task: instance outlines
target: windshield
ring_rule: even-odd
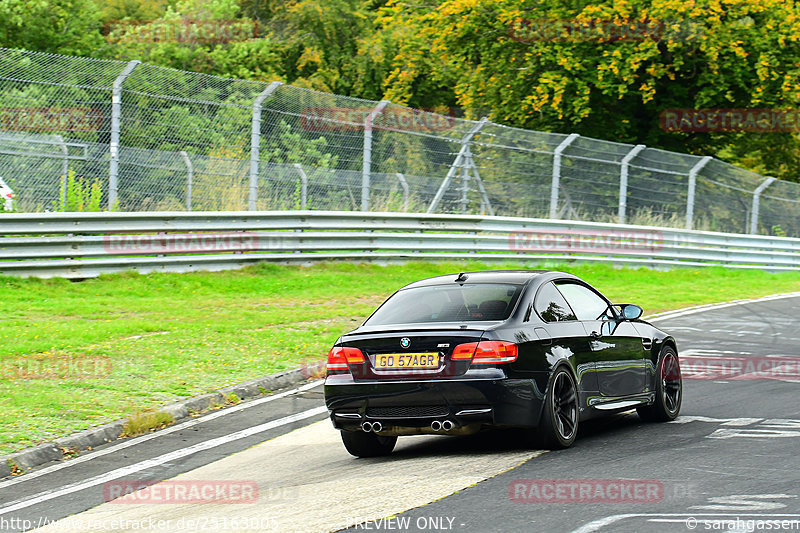
[[[507,320],[522,290],[522,285],[508,284],[482,284],[442,285],[412,288],[398,291],[377,310],[364,324],[371,326],[410,323],[483,321]]]

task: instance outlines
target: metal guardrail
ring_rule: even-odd
[[[365,261],[477,259],[487,261],[603,261],[617,264],[667,266],[720,266],[777,270],[800,270],[800,239],[574,221],[464,215],[311,211],[229,212],[61,213],[0,214],[0,275],[81,278],[128,270],[178,272],[232,269],[262,261],[297,262],[342,259]]]

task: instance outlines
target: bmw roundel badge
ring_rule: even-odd
[[[401,337],[400,343],[403,348],[409,348],[411,342],[409,338],[405,337],[403,337],[402,339]]]

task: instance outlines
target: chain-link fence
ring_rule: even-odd
[[[657,225],[734,232],[800,236],[800,184],[773,180],[714,159],[570,135],[539,132],[504,126],[485,120],[468,120],[392,104],[339,96],[291,86],[223,78],[132,62],[109,61],[0,49],[0,175],[15,193],[15,211],[63,210],[75,189],[70,182],[93,183],[102,190],[102,206],[124,211],[302,209],[474,213]]]

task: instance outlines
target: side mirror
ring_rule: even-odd
[[[622,318],[626,320],[635,320],[641,317],[643,313],[643,309],[639,306],[634,304],[619,304],[616,306],[620,309]]]

